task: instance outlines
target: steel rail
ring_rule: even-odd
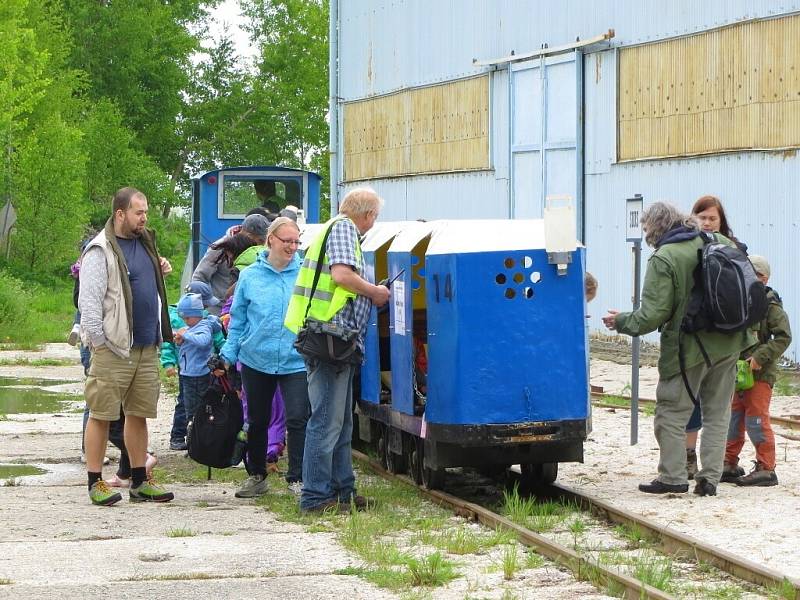
[[[573,502],[591,513],[612,523],[635,525],[659,541],[663,550],[668,553],[692,556],[698,561],[706,562],[739,579],[767,587],[782,586],[787,580],[795,589],[795,598],[800,598],[800,581],[786,576],[776,571],[708,544],[688,535],[658,524],[646,518],[562,484],[551,484],[540,489],[548,496]]]
[[[793,430],[800,430],[800,420],[789,417],[770,415],[770,422],[781,425]],[[630,401],[630,397],[599,392],[591,392],[591,397],[600,399],[613,397],[614,398],[619,398]],[[595,405],[605,408],[609,408],[630,409],[630,406],[609,403],[600,401]],[[648,398],[638,398],[639,404],[655,404],[657,400]]]
[[[644,598],[659,600],[674,599],[672,595],[619,572],[581,555],[575,551],[521,526],[486,508],[441,491],[429,490],[417,485],[408,476],[391,474],[377,461],[358,451],[352,450],[354,458],[367,465],[375,472],[387,479],[401,481],[418,489],[424,495],[436,504],[451,509],[455,513],[493,528],[501,528],[514,532],[521,543],[536,550],[540,554],[571,570],[578,580],[596,579],[606,586],[612,582],[624,588],[626,598],[633,600]]]

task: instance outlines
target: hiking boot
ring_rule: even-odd
[[[174,494],[165,490],[153,481],[153,480],[149,479],[143,482],[139,487],[131,487],[129,491],[129,498],[131,502],[157,502],[159,503],[168,502],[174,499]]]
[[[245,480],[235,494],[235,497],[240,498],[252,498],[260,496],[267,492],[267,481],[264,475],[252,475]]]
[[[679,493],[684,493],[688,492],[688,484],[670,484],[664,483],[657,479],[655,479],[649,484],[639,484],[638,489],[643,492],[654,494]]]
[[[769,470],[764,467],[763,464],[756,462],[754,468],[748,475],[739,477],[736,481],[737,486],[751,486],[768,487],[778,485],[778,479],[774,470]]]
[[[374,508],[377,505],[374,499],[358,495],[354,495],[351,499],[351,502],[357,511],[363,511]]]
[[[350,504],[342,504],[335,498],[309,508],[301,508],[301,512],[306,513],[319,514],[323,513],[342,514],[350,514]]]
[[[686,450],[687,462],[686,466],[687,470],[687,478],[692,481],[698,470],[698,464],[696,450],[692,448],[687,448]]]
[[[704,478],[700,477],[702,478],[697,478],[695,487],[693,493],[700,496],[715,496],[717,492],[716,486]]]
[[[121,494],[111,489],[106,482],[102,480],[97,480],[92,486],[89,491],[89,496],[92,503],[96,505],[109,506],[119,502],[122,498]]]
[[[725,462],[723,466],[722,474],[720,478],[720,482],[733,483],[737,483],[738,479],[745,474],[745,470],[741,467],[737,465]]]
[[[186,451],[188,448],[187,444],[185,440],[174,440],[169,443],[169,449],[175,451]]]

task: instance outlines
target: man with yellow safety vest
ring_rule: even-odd
[[[302,327],[306,316],[358,332],[358,348],[363,354],[365,329],[372,305],[379,307],[387,303],[390,295],[388,287],[371,283],[364,276],[364,267],[359,238],[372,228],[383,205],[383,200],[371,188],[358,188],[350,191],[343,199],[338,216],[329,221],[309,248],[297,279],[285,320],[285,326],[295,333]],[[351,502],[359,511],[367,507],[368,500],[356,494],[351,452],[353,406],[352,385],[356,365],[337,365],[306,357],[311,415],[307,425],[302,474],[303,482],[300,504],[302,512],[321,512],[329,509],[349,511]],[[323,259],[318,281],[311,298],[314,279],[320,255]],[[323,253],[321,247],[328,234]]]

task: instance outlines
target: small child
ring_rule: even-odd
[[[174,332],[175,343],[179,346],[179,376],[187,418],[191,421],[193,416],[200,405],[208,389],[210,370],[207,364],[214,351],[213,340],[215,334],[221,331],[221,325],[217,316],[203,317],[204,309],[201,294],[187,293],[177,303],[177,313],[187,325]]]

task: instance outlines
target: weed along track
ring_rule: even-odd
[[[666,527],[658,525],[641,516],[561,485],[550,485],[520,493],[515,470],[507,472],[507,482],[512,485],[501,493],[490,483],[470,481],[467,473],[456,483],[454,474],[449,486],[454,493],[419,488],[429,499],[461,516],[475,520],[493,529],[513,532],[521,543],[572,572],[577,579],[588,581],[606,593],[627,598],[800,598],[798,583],[774,571]],[[402,480],[409,485],[416,485],[405,475],[392,475],[375,460],[354,450],[354,457],[385,478]]]

